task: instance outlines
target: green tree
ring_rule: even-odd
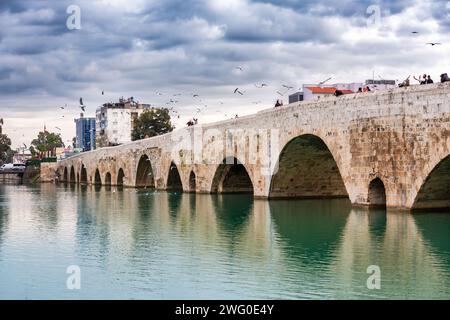
[[[0,161],[1,163],[8,162],[11,154],[11,139],[5,134],[0,134]]]
[[[56,148],[64,146],[60,134],[52,133],[47,131],[39,132],[38,137],[31,142],[31,144],[40,154],[41,158],[47,155],[54,156],[56,155]]]
[[[143,139],[155,136],[160,135],[173,131],[174,127],[171,122],[171,119],[168,108],[152,108],[141,113],[141,114],[138,118],[134,120],[134,124],[132,134],[132,140],[134,141]]]

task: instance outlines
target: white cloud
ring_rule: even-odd
[[[64,140],[70,140],[74,134],[73,118],[79,115],[78,98],[82,96],[88,105],[88,115],[93,115],[95,108],[103,102],[117,99],[121,96],[133,96],[142,101],[164,106],[175,93],[183,93],[175,107],[180,110],[181,118],[175,120],[178,126],[183,126],[189,117],[196,115],[196,107],[208,104],[206,111],[199,116],[201,122],[223,119],[227,116],[248,114],[263,108],[270,108],[277,97],[276,92],[285,83],[298,87],[303,83],[318,82],[332,76],[334,81],[362,81],[372,76],[372,72],[388,78],[403,79],[409,74],[429,73],[436,77],[450,65],[448,55],[450,39],[446,30],[448,15],[441,10],[449,3],[437,7],[434,1],[405,0],[393,2],[381,2],[382,18],[380,28],[370,29],[366,27],[366,7],[374,1],[341,1],[338,6],[332,0],[310,1],[191,0],[139,1],[112,0],[78,1],[82,11],[82,31],[68,31],[65,27],[65,8],[71,1],[57,1],[21,2],[4,0],[0,4],[0,115],[6,119],[5,131],[12,136],[14,145],[28,144],[44,123],[50,128],[57,126],[63,128]],[[232,94],[235,86],[247,92],[243,97]],[[253,85],[259,82],[269,83],[270,88],[258,89]],[[430,40],[444,43],[439,47],[425,46]],[[62,112],[58,107],[68,103],[69,108]],[[200,94],[201,101],[192,98],[193,92]],[[234,68],[238,65],[244,66],[244,72],[239,72]],[[412,35],[410,31],[420,31],[420,35]],[[155,95],[156,91],[163,92],[163,96]]]

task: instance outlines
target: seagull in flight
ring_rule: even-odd
[[[235,69],[240,70],[242,72],[243,71],[243,67],[239,66],[235,67]]]
[[[244,95],[245,91],[243,92],[238,89],[240,88],[236,88],[234,91],[235,95],[237,93],[241,95]]]
[[[84,113],[85,111],[85,106],[80,106],[81,109]]]
[[[426,44],[433,46],[437,45],[441,45],[441,43],[439,43],[431,42]]]
[[[79,101],[81,106],[83,106],[84,105],[82,97],[80,97]]]
[[[420,32],[416,31],[412,31],[411,33],[414,34],[418,34]]]
[[[257,84],[255,84],[255,87],[260,88],[267,87],[268,85],[264,83],[263,83],[259,85]]]

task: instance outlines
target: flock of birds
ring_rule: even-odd
[[[177,110],[176,106],[184,94],[182,93],[176,93],[169,95],[170,99],[164,104],[174,118],[180,119],[181,115],[181,111]],[[202,105],[195,108],[196,116],[203,114],[204,112],[208,110],[208,105],[203,103],[199,93],[190,93],[189,95],[193,99],[194,105]],[[292,85],[282,84],[280,89],[275,91],[276,94],[282,97],[295,88]],[[235,95],[244,96],[247,91],[237,86],[232,93]],[[257,89],[262,89],[270,87],[267,83],[261,82],[263,83],[255,83],[254,86]],[[79,98],[79,107],[81,111],[86,112],[86,106],[83,101],[82,97]],[[216,110],[215,113],[221,113],[225,118],[229,118],[230,113],[224,113],[223,110]],[[245,68],[242,66],[236,66],[234,69],[241,73],[245,72]],[[429,42],[425,45],[436,46],[441,45],[441,42]],[[158,91],[154,93],[161,97],[167,95],[162,92]],[[329,78],[319,83],[319,85],[323,85],[333,78]],[[251,103],[257,105],[263,103],[259,100]],[[62,111],[68,108],[67,103],[65,106],[60,108]],[[419,31],[412,31],[411,34],[419,34]],[[102,90],[100,95],[104,96],[105,92]],[[219,101],[219,105],[223,105],[224,101]],[[55,127],[55,129],[61,131],[61,127]],[[238,117],[237,113],[234,118]],[[64,115],[62,115],[63,119]]]

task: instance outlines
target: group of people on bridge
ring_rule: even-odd
[[[414,80],[418,81],[420,85],[433,84],[434,82],[431,77],[431,75],[423,74],[423,76],[419,76],[419,78],[417,78],[414,76],[413,75]],[[444,73],[440,75],[440,79],[441,83],[450,82],[450,78],[447,73]],[[403,82],[399,84],[399,87],[406,87],[410,86],[410,79],[411,75],[409,75]]]

